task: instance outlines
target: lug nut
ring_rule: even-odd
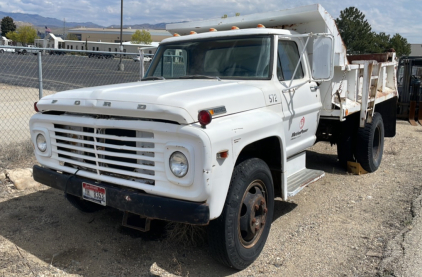
[[[253,225],[256,221],[256,219],[254,217],[252,220]]]
[[[261,205],[264,205],[265,203],[265,201],[263,200],[261,200]]]
[[[264,208],[264,213],[267,213],[268,209],[266,208]]]
[[[254,207],[257,212],[259,210],[259,206],[257,205],[254,206]]]

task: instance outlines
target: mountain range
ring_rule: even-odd
[[[50,28],[63,28],[64,23],[63,20],[55,19],[57,18],[44,17],[36,14],[18,13],[4,12],[0,11],[0,19],[6,16],[12,17],[14,21],[19,21],[32,24],[32,25],[42,27],[47,26]],[[144,24],[123,25],[124,29],[129,27],[133,29],[165,29],[167,23],[162,23],[154,24],[142,23]],[[106,27],[91,22],[66,22],[66,28],[73,28],[82,26],[88,28],[102,28]],[[120,28],[120,25],[112,25],[107,28]]]

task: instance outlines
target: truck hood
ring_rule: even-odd
[[[247,81],[190,80],[183,80],[147,81],[86,88],[66,91],[44,97],[38,102],[37,106],[40,111],[47,111],[51,110],[91,114],[101,114],[176,121],[181,124],[189,124],[197,121],[198,111],[211,108],[224,106],[227,112],[213,117],[217,117],[263,107],[265,103],[262,90],[255,86],[249,85]]]

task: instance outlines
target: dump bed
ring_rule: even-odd
[[[172,24],[167,24],[167,30],[174,34],[187,35],[192,31],[199,33],[208,32],[211,27],[219,31],[230,30],[234,25],[241,29],[250,28],[256,28],[258,24],[262,24],[267,28],[288,29],[302,34],[315,33],[327,33],[332,35],[334,40],[334,76],[332,80],[321,83],[320,88],[323,107],[321,113],[321,117],[331,117],[343,120],[347,116],[361,111],[362,125],[367,118],[371,118],[376,104],[397,96],[396,73],[396,64],[395,53],[370,55],[361,55],[357,57],[347,56],[346,47],[343,42],[334,20],[328,12],[319,4],[317,4],[289,9],[234,17],[213,19],[201,21]],[[308,60],[312,63],[312,41],[307,45]]]

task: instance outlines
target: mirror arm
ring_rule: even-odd
[[[289,87],[291,87],[293,81],[296,73],[301,62],[308,43],[310,39],[313,35],[311,32],[308,36],[308,37],[304,46],[301,53],[300,58],[297,64],[293,74],[292,77],[292,79],[290,81]]]

